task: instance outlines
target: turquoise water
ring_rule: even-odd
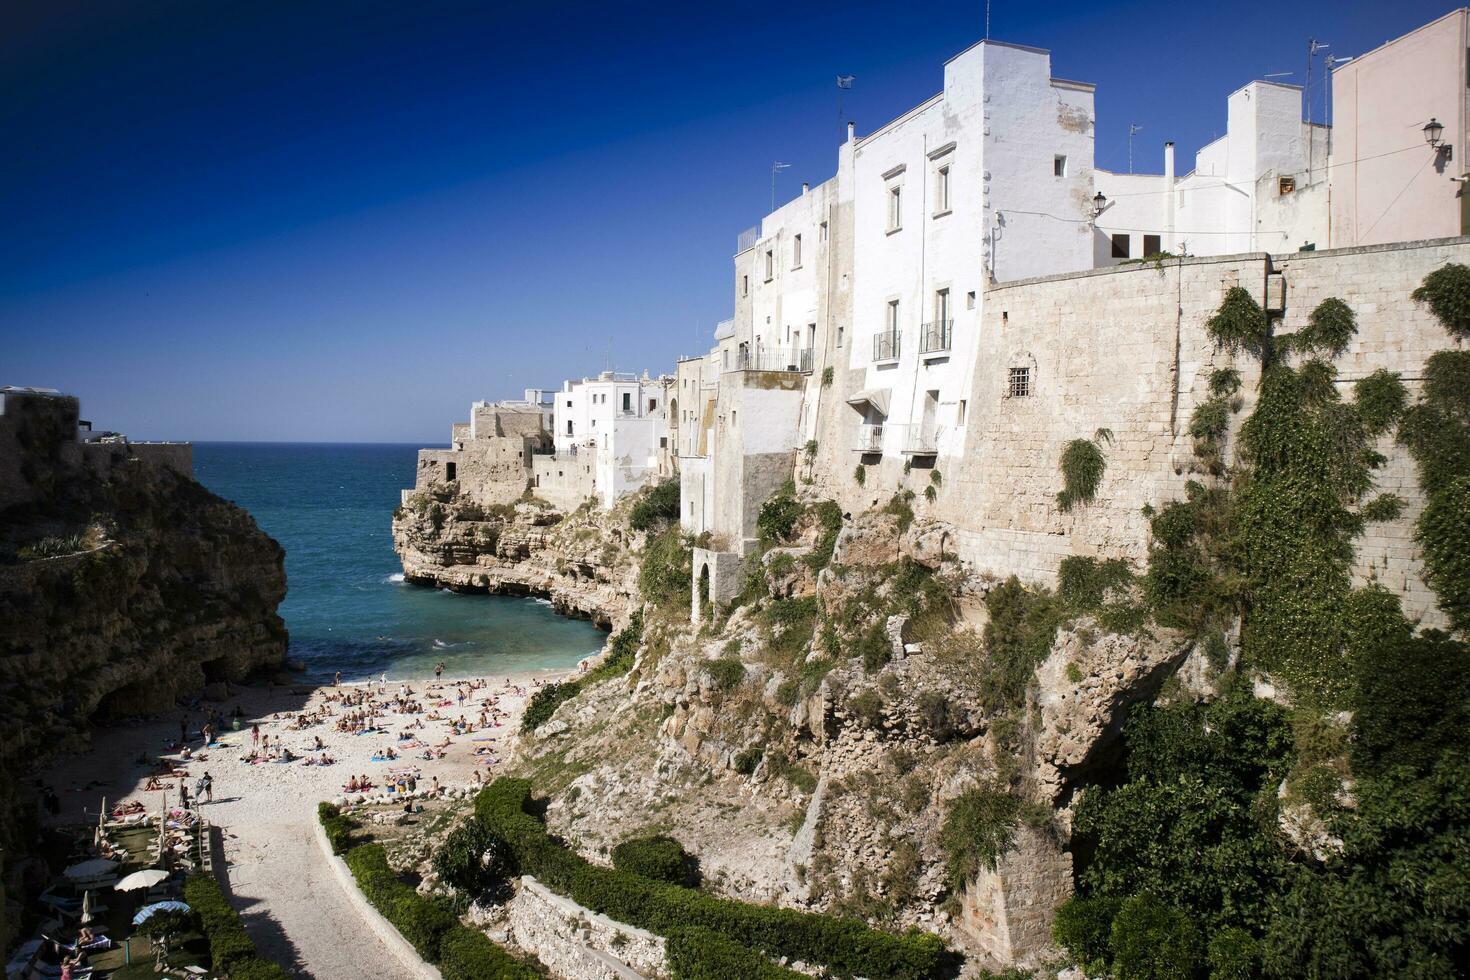
[[[305,662],[310,678],[323,681],[340,669],[345,680],[375,677],[386,671],[391,679],[430,677],[436,663],[444,662],[447,676],[466,676],[571,666],[603,644],[604,634],[589,623],[557,616],[544,600],[453,593],[404,583],[391,539],[391,515],[399,500],[399,490],[413,485],[417,447],[404,445],[195,443],[195,477],[209,489],[249,510],[261,527],[285,547],[289,591],[280,611],[290,631],[290,656]]]

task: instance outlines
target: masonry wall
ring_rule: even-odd
[[[561,453],[536,455],[532,457],[532,490],[535,495],[563,510],[573,510],[596,494],[595,451],[588,450],[578,453]]]

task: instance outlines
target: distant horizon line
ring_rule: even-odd
[[[422,448],[448,448],[448,443],[397,441],[365,440],[272,440],[250,439],[176,439],[167,441],[181,442],[193,445],[239,445],[243,446],[258,445],[287,446],[295,445],[306,446],[412,446]],[[132,440],[139,442],[154,440]]]

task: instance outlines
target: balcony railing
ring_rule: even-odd
[[[794,348],[758,349],[752,351],[745,347],[737,351],[734,370],[743,371],[768,371],[809,373],[812,369],[812,352],[810,348]]]
[[[901,333],[894,331],[886,331],[874,335],[874,346],[873,361],[897,360],[900,356],[901,344]]]
[[[902,453],[909,455],[936,455],[940,439],[945,427],[930,423],[915,423],[907,426],[902,443]]]
[[[951,349],[953,320],[941,320],[923,324],[920,337],[920,355],[948,353]]]
[[[865,454],[872,453],[878,453],[882,451],[884,424],[861,424],[859,428],[854,448],[857,452]]]

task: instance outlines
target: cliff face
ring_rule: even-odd
[[[215,681],[238,680],[255,670],[283,663],[288,633],[276,609],[285,594],[284,551],[242,510],[171,470],[132,463],[114,470],[107,479],[74,483],[58,506],[11,516],[6,532],[18,551],[16,563],[0,566],[0,684],[4,694],[0,725],[11,727],[0,760],[23,758],[40,749],[60,747],[90,719],[134,715],[171,708],[177,699]]]
[[[460,591],[545,596],[561,614],[587,618],[607,628],[624,622],[637,606],[637,570],[630,548],[634,534],[625,527],[626,506],[610,514],[585,506],[566,514],[537,500],[488,508],[446,490],[435,494],[421,492],[393,514],[392,536],[407,581]]]

